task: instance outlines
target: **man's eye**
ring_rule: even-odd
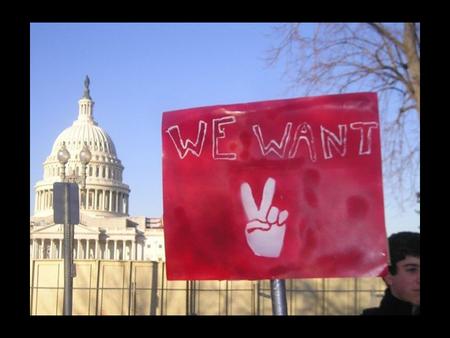
[[[410,273],[414,273],[418,271],[418,269],[416,268],[407,268],[406,271]]]

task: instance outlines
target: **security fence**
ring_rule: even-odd
[[[270,286],[270,280],[256,281],[166,281],[165,262],[134,261],[85,260],[76,260],[76,276],[73,281],[73,315],[272,315],[272,308]],[[364,308],[378,305],[383,294],[385,287],[380,278],[335,278],[331,279],[286,279],[286,295],[289,315],[359,315]],[[63,260],[30,260],[30,314],[35,315],[63,315],[64,276]]]

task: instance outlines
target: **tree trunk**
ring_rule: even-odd
[[[418,49],[416,48],[419,44],[417,37],[414,23],[405,23],[404,30],[404,50],[407,58],[408,70],[409,78],[410,76],[411,86],[410,91],[416,103],[416,107],[418,115],[420,121],[420,57],[418,54]]]

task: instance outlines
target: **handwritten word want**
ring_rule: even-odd
[[[301,123],[295,126],[292,122],[287,122],[285,126],[283,134],[277,139],[271,139],[265,138],[263,128],[258,124],[252,125],[252,131],[258,143],[260,151],[263,156],[267,156],[271,153],[277,156],[281,159],[291,159],[296,157],[301,141],[307,146],[309,154],[310,160],[314,162],[317,160],[317,152],[318,142],[315,138],[311,125],[306,122]],[[335,130],[329,130],[320,124],[320,145],[324,159],[332,159],[336,154],[344,157],[347,152],[348,134],[353,132],[359,143],[358,155],[370,155],[372,151],[372,130],[378,128],[378,123],[373,121],[365,122],[358,121],[346,124],[338,124]],[[189,152],[194,156],[200,157],[203,151],[208,126],[207,122],[201,120],[198,122],[197,135],[195,141],[188,138],[183,139],[182,134],[178,125],[171,126],[165,130],[169,135],[176,149],[180,159],[184,159]],[[236,123],[236,117],[232,116],[212,119],[212,158],[215,160],[237,160],[237,153],[225,153],[219,151],[219,142],[227,137],[225,127],[228,125]]]

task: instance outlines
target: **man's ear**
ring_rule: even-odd
[[[391,286],[393,281],[393,275],[389,272],[384,276],[382,277],[387,286]]]

